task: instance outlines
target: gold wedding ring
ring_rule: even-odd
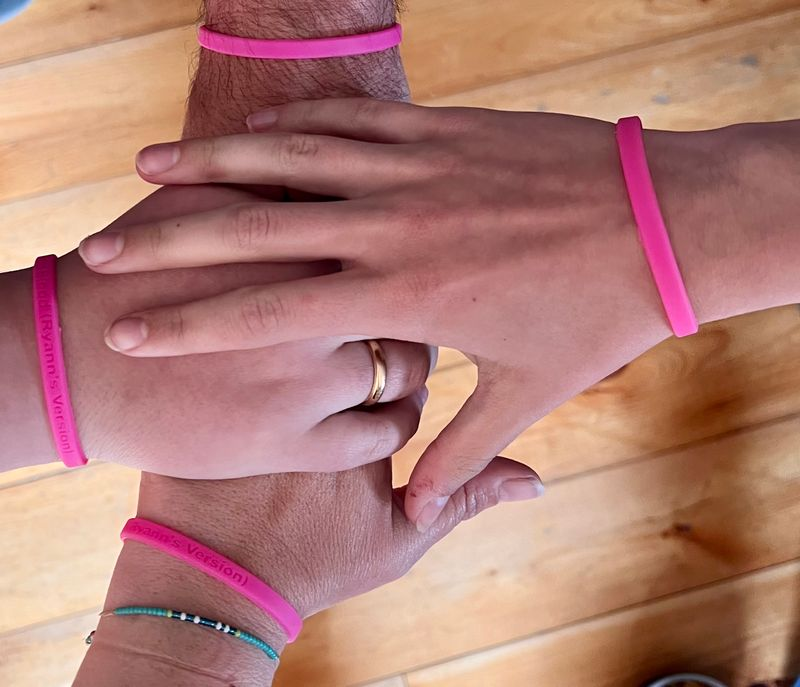
[[[365,340],[364,342],[369,349],[372,360],[373,368],[373,379],[372,386],[366,400],[361,404],[364,406],[372,406],[379,402],[386,388],[387,376],[387,369],[385,353],[380,343],[376,340]]]

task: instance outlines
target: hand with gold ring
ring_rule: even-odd
[[[66,365],[80,438],[87,456],[169,476],[213,479],[298,471],[324,472],[348,469],[385,458],[403,446],[416,430],[425,393],[424,386],[433,364],[431,350],[425,345],[386,340],[365,342],[351,337],[307,340],[265,348],[208,355],[139,360],[111,351],[103,342],[103,332],[114,318],[132,309],[175,304],[238,289],[241,294],[279,280],[325,274],[332,266],[323,264],[244,265],[107,276],[88,271],[75,252],[58,260],[58,285]],[[0,404],[8,397],[8,407],[24,406],[0,424],[0,466],[20,467],[19,456],[29,457],[31,463],[55,460],[49,428],[44,418],[33,333],[29,274],[22,272],[1,275],[0,342],[5,372]],[[114,223],[111,229],[135,232],[135,225],[155,221],[179,208],[207,209],[250,196],[233,189],[185,187],[160,190]],[[274,314],[250,305],[246,314],[254,328],[265,325]]]

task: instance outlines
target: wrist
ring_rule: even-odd
[[[264,685],[264,678],[274,675],[277,664],[256,648],[209,628],[196,627],[163,618],[139,617],[120,617],[109,615],[102,618],[93,643],[93,652],[111,651],[134,664],[128,667],[128,673],[140,674],[143,683],[147,683],[146,677],[153,668],[152,661],[140,657],[156,656],[169,665],[172,672],[170,684],[182,684],[181,676],[206,675],[218,676],[225,684]],[[245,599],[198,570],[137,542],[126,542],[118,560],[104,607],[107,612],[125,606],[144,606],[171,609],[199,615],[228,624],[257,636],[275,649],[280,655],[285,645],[285,635],[276,623]],[[185,683],[195,685],[192,678]]]
[[[286,600],[304,619],[322,607],[319,581],[304,574],[301,563],[289,554],[281,539],[287,536],[287,531],[275,531],[263,517],[264,511],[280,512],[280,504],[270,504],[267,484],[280,476],[251,477],[246,484],[264,483],[264,489],[242,489],[243,480],[210,481],[182,480],[144,473],[142,478],[137,516],[149,519],[178,531],[236,562],[268,585]],[[271,623],[271,619],[253,604],[215,580],[198,571],[205,583],[224,590]],[[227,504],[223,510],[218,507],[220,503]],[[253,537],[254,532],[258,533],[257,542]]]
[[[0,290],[3,300],[3,307],[0,312],[0,471],[7,470],[54,461],[56,456],[44,402],[33,314],[31,269],[0,274]]]
[[[200,50],[197,72],[190,93],[184,131],[186,138],[248,131],[245,122],[247,115],[260,109],[292,101],[330,97],[354,97],[365,96],[402,101],[408,98],[408,88],[398,48],[368,55],[316,60],[266,60],[239,58]],[[205,22],[214,30],[232,35],[255,38],[318,38],[369,32],[389,27],[397,20],[394,0],[347,0],[341,3],[318,3],[307,0],[291,4],[245,0],[233,3],[221,0],[211,0],[207,3]]]
[[[204,21],[213,31],[250,38],[289,39],[305,39],[373,32],[387,27],[395,22],[396,10],[394,0],[345,0],[334,3],[320,3],[315,0],[300,0],[290,3],[280,1],[242,0],[235,2],[228,0],[207,0],[205,6]]]
[[[800,281],[795,267],[800,259],[800,232],[796,221],[800,208],[796,187],[800,176],[800,150],[790,151],[791,139],[800,140],[800,134],[781,128],[792,123],[735,126],[717,130],[688,133],[649,131],[644,134],[651,173],[677,258],[698,319],[702,323],[798,301],[800,297]]]

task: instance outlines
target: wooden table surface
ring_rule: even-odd
[[[551,414],[517,440],[508,453],[537,467],[550,488],[539,502],[506,505],[462,526],[401,581],[312,618],[302,639],[286,651],[278,686],[465,687],[634,687],[649,677],[676,670],[709,672],[735,686],[800,673],[800,309],[787,307],[710,325],[689,340],[670,340]],[[745,120],[800,118],[800,2],[796,0],[499,0],[407,0],[404,58],[418,102],[568,112],[610,119],[638,112],[647,126],[678,129],[709,128]],[[37,254],[67,251],[144,196],[148,189],[132,172],[133,153],[144,144],[178,135],[194,43],[196,0],[37,0],[26,14],[0,29],[0,271],[29,265]],[[0,475],[0,684],[17,687],[68,686],[85,650],[82,639],[93,628],[117,552],[119,527],[134,509],[137,474],[125,468],[97,462],[76,473],[49,466]],[[452,417],[475,383],[474,369],[460,354],[445,352],[430,385],[432,394],[420,433],[397,458],[397,479],[402,482],[423,446]]]

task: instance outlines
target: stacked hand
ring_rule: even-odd
[[[368,410],[354,409],[366,399],[374,378],[370,350],[361,342],[342,339],[317,339],[256,350],[136,361],[107,349],[102,336],[110,321],[122,313],[144,307],[172,304],[211,297],[235,288],[256,293],[270,282],[312,277],[330,272],[331,266],[322,263],[285,265],[234,265],[215,268],[153,272],[147,274],[103,276],[91,273],[74,254],[59,260],[59,286],[64,345],[72,397],[84,449],[90,458],[100,458],[163,474],[189,478],[225,478],[277,472],[341,470],[385,458],[404,445],[418,427],[420,395],[433,362],[427,346],[388,341],[381,342],[387,356],[388,381],[380,404]],[[211,188],[166,188],[151,196],[111,226],[109,232],[124,231],[131,241],[139,237],[135,224],[146,223],[152,229],[164,216],[220,206],[252,197],[238,190]],[[246,306],[242,314],[257,332],[269,314]],[[148,250],[158,255],[159,245],[151,230],[143,239],[151,242]],[[235,318],[220,327],[239,326]],[[180,324],[173,334],[180,338]]]
[[[399,578],[435,543],[462,521],[501,501],[523,500],[542,488],[534,471],[500,457],[454,494],[438,523],[422,534],[402,514],[403,490],[392,490],[390,461],[385,460],[335,474],[281,474],[220,481],[190,481],[145,474],[142,479],[138,515],[178,530],[238,562],[277,591],[304,617]],[[75,685],[116,684],[121,673],[133,684],[147,683],[156,663],[162,683],[200,685],[234,684],[243,686],[268,684],[276,665],[253,648],[213,633],[201,634],[194,628],[173,627],[157,620],[116,618],[103,617]],[[280,652],[287,638],[282,630],[256,606],[207,575],[140,543],[126,541],[106,601],[106,609],[135,605],[175,608],[230,623],[259,636]]]
[[[610,124],[576,117],[452,109],[437,110],[367,99],[290,104],[252,116],[251,129],[271,132],[153,146],[141,153],[137,167],[144,178],[162,184],[230,183],[278,185],[343,200],[284,204],[249,200],[156,223],[149,222],[86,240],[80,251],[92,269],[107,274],[226,263],[336,259],[342,271],[224,293],[170,307],[140,309],[110,328],[108,345],[139,358],[261,347],[324,336],[366,335],[454,347],[468,355],[479,367],[479,385],[460,413],[428,449],[412,474],[405,502],[407,515],[422,529],[430,525],[458,487],[480,472],[517,434],[554,407],[615,370],[670,334],[637,239]],[[691,145],[669,133],[648,131],[648,145],[657,169],[681,161],[687,186],[708,145],[706,134],[692,134]],[[667,201],[671,219],[680,225],[680,208]],[[245,314],[255,309],[269,314],[255,323]],[[132,329],[141,334],[136,339],[118,336]],[[695,196],[683,195],[686,208]]]

